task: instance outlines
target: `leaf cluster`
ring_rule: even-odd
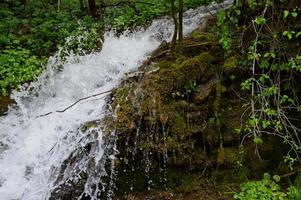
[[[240,188],[241,192],[234,194],[234,199],[242,200],[259,199],[278,200],[282,200],[286,199],[287,196],[288,195],[280,190],[281,188],[278,183],[280,181],[280,177],[276,175],[271,178],[271,176],[267,173],[265,173],[263,179],[259,181],[251,181],[241,184]]]

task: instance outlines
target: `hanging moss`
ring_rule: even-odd
[[[183,137],[187,134],[186,132],[187,130],[186,121],[180,114],[176,113],[175,114],[171,123],[171,129],[172,133],[176,134],[177,135],[182,139],[183,139]]]
[[[233,71],[234,69],[238,67],[238,61],[236,57],[234,56],[227,58],[224,63],[224,66],[225,70],[229,71]]]
[[[216,34],[210,32],[194,31],[191,35],[192,40],[188,40],[186,43],[186,44],[190,42],[194,43],[194,44],[198,42],[196,41],[207,42],[212,42],[210,43],[214,44],[218,43],[218,38]]]

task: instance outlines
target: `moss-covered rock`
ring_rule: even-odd
[[[198,178],[190,179],[187,174],[194,176],[200,175],[212,178],[217,181],[238,184],[249,176],[251,170],[263,169],[267,165],[259,163],[254,151],[253,143],[247,143],[242,150],[240,144],[242,137],[234,131],[240,127],[245,111],[242,98],[237,98],[237,92],[233,92],[233,82],[226,77],[230,74],[239,74],[237,57],[231,56],[225,59],[222,50],[219,45],[215,34],[198,30],[193,33],[191,37],[185,39],[182,53],[171,53],[167,43],[163,44],[139,70],[139,74],[129,75],[113,93],[111,105],[114,115],[107,115],[105,129],[115,130],[118,136],[117,146],[119,150],[117,172],[118,195],[128,194],[131,190],[131,195],[138,196],[149,189],[165,188],[177,193],[191,193],[184,195],[188,196],[198,190],[203,183]],[[202,195],[198,195],[193,197],[201,199]],[[240,82],[239,77],[235,82]],[[263,152],[268,148],[262,148]]]
[[[206,123],[215,109],[213,104],[216,94],[220,94],[219,101],[223,102],[221,95],[224,91],[224,86],[218,87],[218,79],[223,63],[223,53],[214,34],[198,31],[184,41],[184,51],[174,59],[168,58],[164,59],[159,51],[154,54],[156,63],[146,62],[141,68],[141,72],[138,77],[125,80],[113,94],[112,106],[115,118],[108,116],[107,127],[113,127],[117,129],[118,139],[120,167],[120,181],[125,183],[133,181],[128,176],[136,176],[135,187],[141,191],[149,186],[147,177],[151,176],[159,179],[153,178],[152,182],[161,185],[159,178],[165,175],[160,172],[171,168],[185,168],[189,171],[206,170],[208,166],[216,166],[216,150],[220,143],[220,139],[215,128],[211,128],[214,132],[207,131],[210,126]],[[182,176],[183,186],[169,185],[169,187],[179,187],[178,190],[186,190],[185,181],[188,177]],[[224,160],[225,166],[229,166],[235,162],[230,152],[229,159]],[[128,184],[119,185],[120,191],[128,189]],[[153,172],[155,166],[159,167],[159,172]],[[162,52],[168,51],[164,45]],[[152,160],[152,164],[147,165],[148,160]],[[129,170],[134,173],[129,175]],[[146,168],[149,174],[145,174]],[[125,170],[127,174],[121,172]],[[157,55],[161,56],[159,60]],[[125,180],[121,181],[123,176]]]
[[[233,72],[238,66],[238,61],[236,57],[234,56],[227,58],[224,63],[224,65],[223,65],[225,70],[228,72]]]

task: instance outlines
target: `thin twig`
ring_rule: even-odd
[[[298,168],[293,171],[279,176],[282,178],[288,177],[296,174],[297,172],[298,174],[301,170],[301,168]]]
[[[111,92],[111,90],[107,90],[109,91],[106,91],[92,95],[82,98],[78,100],[62,110],[58,110],[46,113],[47,114],[43,114],[36,117],[37,118],[44,117],[54,113],[62,113],[66,111],[74,106],[80,102],[88,99],[102,95],[107,94]]]

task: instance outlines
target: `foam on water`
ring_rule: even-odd
[[[12,97],[16,104],[10,108],[5,116],[0,117],[0,200],[7,200],[17,199],[32,200],[48,199],[51,193],[56,186],[56,181],[59,175],[59,170],[64,161],[78,148],[86,145],[87,140],[82,140],[86,135],[78,130],[86,122],[102,118],[106,103],[105,99],[91,99],[83,101],[62,113],[55,112],[43,117],[36,117],[47,113],[64,109],[79,99],[108,90],[116,87],[125,73],[136,69],[147,58],[149,54],[157,48],[163,40],[170,40],[173,28],[172,23],[169,19],[165,18],[153,22],[151,26],[145,30],[140,30],[134,33],[125,33],[117,38],[112,32],[106,33],[102,51],[83,56],[69,56],[67,61],[61,62],[57,56],[50,59],[46,70],[35,82],[18,92],[14,90]],[[216,12],[217,4],[185,12],[184,31],[186,35],[198,27],[204,17]],[[95,162],[99,162],[105,151],[100,146],[103,142],[101,131],[95,139],[99,144],[99,148],[93,151]],[[222,6],[229,6],[232,1],[226,1]],[[89,190],[89,185],[85,185],[86,190]]]

